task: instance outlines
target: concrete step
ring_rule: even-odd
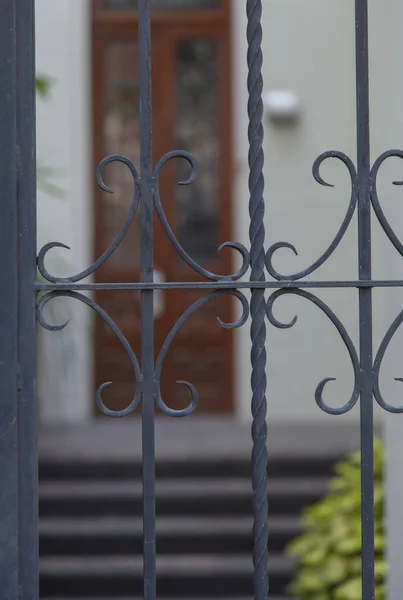
[[[224,597],[214,597],[210,596],[208,600],[235,600],[234,597],[222,596]],[[270,595],[269,600],[294,600],[290,598],[283,596],[277,596]],[[92,600],[115,600],[117,599],[116,595],[112,597],[96,597],[90,599]],[[180,600],[205,600],[205,597],[193,596],[186,598],[180,598]],[[143,600],[143,596],[139,597],[119,597],[119,600]],[[71,600],[66,597],[50,597],[46,600]],[[159,596],[158,600],[179,600],[178,597],[171,598]],[[236,600],[254,600],[252,596],[238,597]],[[75,597],[75,600],[88,600],[88,596],[86,597]]]
[[[141,554],[143,550],[143,525],[142,518],[118,517],[104,517],[64,518],[53,517],[41,519],[39,526],[40,538],[40,552],[42,556],[82,555],[131,554]],[[252,534],[253,519],[247,516],[227,517],[156,517],[158,552],[163,554],[186,553],[231,553],[235,554],[251,552],[253,547]],[[302,530],[298,518],[287,516],[269,518],[269,551],[274,552],[281,552],[289,541]]]
[[[129,480],[116,482],[94,481],[58,481],[41,483],[39,489],[39,506],[41,517],[82,515],[95,516],[101,515],[106,516],[134,516],[142,514],[142,486],[140,481]],[[156,480],[157,515],[222,515],[227,516],[251,513],[252,492],[250,479],[230,479]],[[327,478],[272,478],[268,485],[268,495],[271,515],[282,514],[299,514],[302,507],[315,501],[324,494],[327,488]]]
[[[277,596],[270,595],[269,600],[294,600],[290,598],[283,596]],[[224,597],[214,597],[210,596],[208,600],[234,600],[234,597],[222,596]],[[90,599],[92,600],[116,600],[116,595],[112,597],[96,597]],[[139,597],[119,597],[119,600],[143,600],[143,596]],[[187,598],[180,598],[180,600],[201,600],[205,600],[205,597],[194,596]],[[71,600],[66,597],[50,597],[46,600]],[[158,600],[179,600],[177,597],[172,598],[164,597],[159,596]],[[253,596],[238,597],[237,600],[253,600]],[[86,597],[75,597],[75,600],[88,600],[88,596]]]
[[[142,466],[140,461],[125,460],[118,460],[111,462],[104,460],[55,460],[48,456],[41,459],[39,466],[39,479],[43,481],[56,479],[73,481],[82,480],[101,479],[107,481],[113,481],[125,479],[141,479],[142,473]],[[207,478],[251,478],[251,461],[248,457],[243,459],[237,458],[231,458],[168,460],[158,460],[156,464],[156,479]],[[268,473],[270,477],[328,477],[331,473],[334,462],[340,458],[338,454],[334,456],[269,456]]]
[[[143,560],[138,556],[109,557],[61,557],[43,558],[40,562],[40,599],[54,596],[62,590],[65,597],[87,596],[118,597],[133,595],[141,596],[143,584]],[[250,555],[233,556],[229,555],[178,555],[172,556],[158,555],[157,562],[158,594],[163,596],[183,598],[192,596],[197,590],[197,594],[206,598],[211,596],[241,598],[253,594],[252,579],[253,568]],[[292,576],[293,562],[281,556],[271,555],[269,562],[269,570],[271,578],[271,590],[273,594],[281,594]]]
[[[140,600],[143,596],[142,547],[141,423],[130,421],[113,425],[100,420],[90,428],[49,429],[47,442],[42,435],[40,466],[40,600]],[[158,598],[165,600],[252,600],[252,502],[249,428],[192,420],[186,426],[171,419],[157,423],[157,453],[156,478],[157,512]],[[301,428],[272,428],[269,443],[269,463],[268,467],[270,600],[289,600],[286,590],[293,573],[293,563],[282,556],[286,542],[300,532],[298,515],[305,506],[317,500],[325,493],[334,462],[346,451],[344,431],[312,428],[301,433]]]

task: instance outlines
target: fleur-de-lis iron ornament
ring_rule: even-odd
[[[263,153],[262,0],[246,0],[247,16],[248,63],[249,167],[250,251],[237,242],[227,242],[218,249],[231,248],[241,255],[241,267],[233,274],[221,275],[210,272],[192,259],[177,239],[165,214],[159,188],[161,170],[168,161],[178,159],[188,161],[190,170],[189,178],[178,185],[190,185],[197,176],[197,159],[186,151],[176,150],[164,155],[154,168],[152,159],[151,43],[151,0],[139,0],[140,143],[141,155],[139,169],[125,156],[113,155],[102,160],[97,171],[97,182],[103,191],[113,193],[102,180],[105,166],[115,162],[123,163],[131,172],[134,182],[133,200],[125,222],[110,247],[86,270],[67,278],[59,278],[49,273],[45,265],[48,252],[55,248],[68,248],[60,242],[46,244],[39,253],[37,263],[39,271],[47,283],[36,283],[36,290],[42,292],[38,305],[38,322],[48,330],[59,331],[68,324],[51,325],[45,320],[44,309],[48,302],[63,296],[78,300],[94,310],[119,340],[130,360],[136,385],[135,394],[123,411],[111,411],[102,401],[102,392],[110,383],[103,384],[97,391],[97,403],[103,413],[112,417],[124,417],[142,405],[143,435],[144,551],[144,600],[156,600],[155,504],[155,459],[154,418],[155,404],[167,416],[184,417],[196,410],[198,403],[197,390],[191,382],[178,381],[189,389],[190,401],[186,409],[178,410],[169,409],[169,400],[162,397],[160,383],[163,364],[175,336],[190,316],[206,303],[226,294],[240,300],[242,315],[233,323],[218,322],[222,327],[230,329],[242,327],[251,315],[251,327],[253,474],[254,547],[253,551],[255,600],[266,600],[269,592],[268,563],[267,434],[266,369],[266,320],[275,327],[285,329],[296,325],[296,317],[289,323],[282,323],[274,316],[273,303],[290,293],[313,303],[328,317],[340,335],[351,359],[354,376],[354,386],[350,397],[340,408],[331,408],[324,399],[325,386],[335,378],[327,377],[316,386],[315,398],[319,408],[332,415],[344,415],[360,401],[362,466],[362,537],[363,600],[374,600],[373,439],[373,396],[381,407],[390,412],[403,413],[403,407],[393,407],[384,400],[379,387],[380,368],[389,343],[403,321],[403,310],[396,318],[387,332],[374,359],[372,335],[372,288],[379,286],[393,286],[395,282],[373,282],[371,266],[371,206],[382,228],[398,252],[403,256],[403,245],[394,232],[381,207],[377,189],[377,179],[380,168],[389,157],[403,158],[403,150],[390,150],[381,155],[371,167],[370,152],[368,52],[368,0],[355,0],[356,30],[357,130],[357,163],[341,152],[327,151],[315,159],[312,175],[321,186],[331,186],[321,177],[320,168],[325,160],[336,159],[346,165],[351,181],[351,193],[345,216],[335,237],[325,252],[311,266],[292,274],[280,274],[273,265],[277,249],[288,249],[297,254],[296,248],[289,242],[275,242],[265,251]],[[142,349],[140,361],[135,355],[127,339],[103,309],[81,292],[99,289],[99,284],[81,283],[108,260],[125,238],[138,210],[141,217],[141,281],[128,284],[110,284],[109,289],[141,290]],[[154,363],[154,330],[153,297],[155,290],[168,288],[203,289],[208,292],[188,309],[170,331]],[[323,265],[336,250],[357,211],[358,217],[358,279],[354,281],[315,281],[304,279]],[[154,282],[153,275],[154,211],[158,217],[169,240],[182,260],[206,281],[199,282]],[[333,311],[307,288],[357,288],[359,296],[360,328],[359,352],[355,347],[345,327]],[[242,293],[242,289],[252,290],[250,303]],[[395,181],[394,185],[402,185],[403,181]],[[273,290],[267,299],[266,290]],[[243,279],[249,270],[249,280]]]

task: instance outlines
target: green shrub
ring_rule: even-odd
[[[304,511],[302,521],[304,532],[291,543],[287,549],[288,554],[297,559],[296,577],[291,587],[291,592],[299,600],[362,600],[361,580],[361,494],[360,453],[356,452],[335,467],[335,476],[331,481],[328,494],[319,502]],[[375,525],[375,577],[376,581],[375,600],[385,600],[387,566],[385,560],[384,496],[383,474],[384,470],[384,448],[380,439],[374,440]]]

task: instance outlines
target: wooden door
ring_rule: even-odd
[[[167,152],[176,149],[188,150],[197,158],[200,166],[198,178],[191,186],[180,187],[177,182],[187,178],[188,164],[180,158],[168,163],[161,174],[160,195],[165,214],[178,241],[194,260],[211,271],[225,275],[233,271],[231,250],[216,253],[220,244],[231,239],[230,181],[229,24],[225,19],[192,18],[192,14],[182,15],[179,24],[170,13],[170,19],[156,19],[153,25],[153,70],[154,158],[155,163]],[[108,154],[123,153],[139,165],[138,62],[135,19],[120,19],[117,15],[94,26],[94,137],[96,162]],[[189,380],[199,391],[199,412],[229,413],[233,408],[232,371],[232,335],[217,324],[217,315],[226,322],[231,320],[232,302],[230,297],[221,297],[201,307],[178,333],[166,358],[161,381],[163,398],[168,406],[178,409],[187,405],[189,392],[185,386],[177,384],[177,380]],[[105,391],[105,403],[115,410],[123,409],[134,395],[133,375],[130,363],[114,334],[101,321],[96,324],[96,386],[108,380],[115,383]],[[113,196],[97,190],[95,196],[96,250],[97,256],[110,244],[127,216],[133,196],[133,183],[129,170],[123,165],[109,165],[105,171],[105,181],[114,191]],[[132,346],[140,360],[141,325],[140,320],[140,293],[123,291],[98,293],[97,300],[117,324]],[[124,241],[96,276],[98,282],[139,281],[140,251],[139,218],[138,214]],[[202,294],[196,290],[156,292],[155,305],[155,346],[158,353],[167,335],[179,318]],[[203,279],[185,264],[171,245],[155,214],[155,237],[154,260],[156,279],[168,281],[195,281]]]

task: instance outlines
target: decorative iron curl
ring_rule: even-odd
[[[242,255],[242,264],[239,270],[235,273],[231,275],[218,275],[204,268],[192,259],[180,243],[173,232],[166,216],[161,202],[159,186],[160,173],[165,164],[176,158],[181,158],[187,161],[191,167],[191,171],[187,180],[178,182],[178,185],[186,186],[194,182],[197,176],[198,168],[198,163],[195,157],[190,153],[183,150],[176,150],[167,153],[160,159],[155,168],[153,177],[154,189],[154,200],[157,213],[164,230],[170,242],[184,262],[196,272],[200,275],[212,281],[234,281],[238,280],[247,272],[249,265],[249,252],[243,245],[237,242],[225,242],[218,248],[218,252],[225,248],[233,248]]]
[[[290,323],[282,323],[273,315],[273,306],[275,301],[280,297],[286,295],[295,295],[303,297],[318,306],[330,320],[339,333],[348,351],[352,364],[354,372],[354,388],[351,396],[348,402],[340,408],[333,408],[328,406],[323,399],[323,392],[326,385],[331,381],[337,380],[332,377],[324,378],[318,385],[315,392],[315,399],[318,406],[325,412],[331,415],[341,415],[346,413],[353,409],[359,399],[360,389],[360,365],[356,350],[352,341],[344,326],[331,309],[321,300],[316,296],[306,291],[299,289],[282,289],[273,293],[267,301],[266,310],[268,318],[271,324],[277,328],[282,329],[287,329],[293,327],[296,323],[298,318],[296,315]]]
[[[403,321],[403,311],[401,311],[392,324],[386,333],[382,341],[374,361],[373,370],[373,389],[375,398],[380,407],[390,413],[399,414],[403,414],[403,406],[395,407],[387,403],[383,398],[380,388],[379,380],[382,363],[387,349],[393,337]],[[395,381],[403,382],[403,378],[395,378]]]
[[[133,176],[134,184],[134,198],[128,215],[122,227],[112,243],[105,251],[91,266],[77,274],[69,277],[63,278],[54,276],[48,272],[45,266],[45,260],[49,251],[54,248],[63,248],[69,250],[69,246],[58,242],[52,242],[43,246],[38,255],[37,262],[38,269],[42,276],[48,281],[52,283],[75,283],[84,279],[96,271],[100,266],[104,264],[120,245],[125,237],[134,219],[139,204],[140,192],[138,171],[132,161],[123,155],[115,154],[107,157],[101,161],[97,168],[96,175],[97,185],[104,191],[112,194],[113,190],[106,185],[103,180],[103,172],[106,166],[112,163],[117,162],[122,163],[127,166]]]
[[[95,311],[111,329],[121,344],[131,362],[133,369],[137,386],[135,394],[130,404],[124,409],[120,411],[115,411],[106,407],[102,399],[102,393],[104,389],[110,386],[113,382],[108,382],[101,385],[96,392],[96,400],[98,407],[102,413],[109,417],[118,418],[124,417],[130,414],[138,407],[141,397],[141,390],[142,376],[140,367],[137,359],[128,341],[118,327],[105,311],[95,302],[82,294],[71,291],[53,291],[42,296],[38,302],[37,313],[39,324],[45,329],[49,331],[61,331],[70,323],[68,321],[60,325],[53,325],[48,323],[44,316],[44,310],[46,306],[51,300],[62,297],[72,298],[83,303]]]
[[[383,153],[375,162],[371,171],[371,180],[370,184],[371,196],[371,200],[374,211],[381,226],[389,239],[398,252],[403,256],[403,244],[396,235],[393,230],[381,207],[379,200],[377,188],[377,179],[380,168],[388,158],[393,157],[403,159],[403,150],[393,149]],[[403,186],[403,181],[394,181],[392,185]]]
[[[175,336],[187,321],[191,315],[195,313],[201,306],[223,295],[230,295],[239,299],[242,305],[242,313],[239,319],[231,323],[225,323],[217,316],[217,320],[220,326],[226,329],[233,329],[241,327],[247,321],[249,314],[249,306],[248,301],[244,295],[238,290],[218,290],[210,293],[199,299],[191,306],[186,311],[179,319],[170,332],[164,342],[156,362],[155,371],[155,378],[157,393],[156,402],[161,411],[166,415],[172,417],[179,418],[187,416],[193,413],[196,409],[198,405],[198,393],[194,385],[186,381],[177,381],[176,383],[184,385],[190,390],[191,398],[190,402],[186,408],[181,410],[175,410],[168,407],[165,403],[162,398],[160,387],[160,380],[164,362]]]
[[[288,275],[280,274],[273,266],[272,261],[274,253],[279,249],[284,248],[292,250],[297,257],[298,252],[294,245],[287,242],[279,242],[272,245],[268,250],[266,254],[266,266],[271,276],[278,281],[285,280],[292,281],[300,279],[309,275],[315,271],[326,262],[336,249],[347,231],[356,208],[358,198],[357,189],[357,174],[355,166],[349,157],[342,152],[334,151],[329,151],[320,155],[314,162],[312,172],[315,179],[320,185],[328,187],[335,187],[323,179],[320,173],[320,168],[323,162],[330,158],[336,158],[346,165],[350,175],[352,187],[350,200],[346,214],[342,223],[334,239],[325,252],[309,267],[294,274]]]

